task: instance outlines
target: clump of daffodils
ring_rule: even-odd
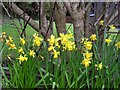
[[[11,49],[16,49],[16,47],[14,43],[13,44],[13,39],[10,35],[7,40],[6,38],[6,43],[9,47],[9,51]]]
[[[60,56],[60,51],[59,50],[62,45],[63,50],[67,50],[70,51],[74,50],[76,46],[74,41],[73,40],[74,38],[72,34],[71,33],[65,34],[60,33],[60,37],[56,38],[55,37],[54,35],[51,35],[49,39],[46,41],[48,41],[50,46],[48,47],[48,51],[52,51],[52,52],[54,56],[54,58],[58,58],[59,54]]]
[[[60,33],[61,43],[63,47],[64,50],[72,51],[72,50],[76,49],[76,46],[74,41],[72,41],[74,38],[72,34],[71,33],[65,34]]]
[[[49,39],[46,41],[48,41],[50,46],[48,47],[48,51],[51,51],[53,53],[54,57],[54,58],[58,58],[58,57],[60,53],[60,52],[55,49],[60,48],[59,42],[57,42],[61,39],[59,38],[55,38],[54,34],[53,36],[52,34]]]
[[[93,53],[91,52],[92,46],[92,41],[95,41],[96,40],[96,36],[97,35],[93,34],[90,36],[90,40],[87,38],[82,38],[81,44],[83,44],[84,51],[83,55],[84,59],[82,60],[82,64],[86,67],[88,67],[90,64],[92,59]]]
[[[86,68],[90,66],[93,54],[91,51],[93,45],[92,44],[93,42],[91,41],[96,41],[97,40],[96,35],[97,34],[93,34],[89,37],[91,38],[82,38],[81,44],[83,44],[83,50],[84,48],[83,52],[84,50],[83,55],[83,59],[81,63],[82,64],[86,67]],[[96,66],[98,71],[99,68],[101,71],[102,67],[102,63],[98,64],[95,64],[95,68]]]

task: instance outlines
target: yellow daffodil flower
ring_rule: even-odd
[[[9,40],[6,39],[6,43],[9,47],[10,45],[11,44]]]
[[[48,51],[50,51],[54,50],[54,46],[50,46],[48,49]]]
[[[87,59],[92,57],[93,53],[85,52],[87,53],[83,53],[83,56]]]
[[[111,41],[112,43],[112,40],[110,39],[105,39],[105,42],[109,45]]]
[[[21,65],[21,62],[29,60],[28,59],[25,54],[23,57],[21,54],[19,57],[20,58],[17,58],[19,61]]]
[[[97,70],[101,70],[102,68],[102,62],[99,64],[95,64],[95,67],[97,67]]]
[[[97,34],[92,34],[90,37],[90,39],[94,41],[97,40],[96,35]]]
[[[61,42],[63,44],[64,44],[68,41],[68,37],[65,36],[67,35],[65,35],[61,33],[60,32]]]
[[[93,49],[92,48],[92,42],[90,41],[85,41],[84,43],[84,47],[89,50]]]
[[[59,49],[60,47],[60,46],[57,40],[55,43],[55,47],[56,45]]]
[[[103,25],[104,23],[104,21],[102,20],[100,20],[100,25]]]
[[[35,52],[32,50],[30,50],[30,54],[29,52],[30,56],[35,57]]]
[[[9,47],[12,42],[13,44],[13,40],[11,36],[9,36],[7,40],[6,38],[6,43]]]
[[[120,48],[120,41],[119,41],[114,45],[118,48]]]
[[[37,36],[39,35],[35,33],[33,36],[34,37],[33,44],[33,45],[40,46],[41,42],[42,41],[44,40],[40,37]]]
[[[108,26],[111,28],[109,29],[115,30],[117,28],[113,25]]]
[[[9,49],[16,49],[16,48],[15,44],[10,44],[9,47]]]
[[[25,40],[26,39],[20,38],[20,42],[24,45],[26,43]]]
[[[5,38],[6,38],[6,32],[2,32],[2,37]]]
[[[53,53],[54,54],[54,58],[58,58],[59,53],[60,54],[59,50],[58,53],[55,49]]]
[[[84,59],[82,62],[82,64],[86,67],[88,67],[89,66],[91,62],[90,59]]]
[[[75,49],[76,45],[75,46],[75,42],[69,41],[65,44],[64,48],[65,46],[65,50],[68,49],[70,51],[74,49]]]
[[[83,43],[85,39],[83,38],[82,38],[80,43]]]
[[[21,47],[18,49],[18,53],[23,53],[24,54],[23,48]]]
[[[12,43],[13,42],[13,38],[11,36],[7,37],[9,38],[9,42]]]
[[[51,34],[50,39],[48,39],[50,45],[54,45],[55,41],[55,37],[56,36],[52,35]]]

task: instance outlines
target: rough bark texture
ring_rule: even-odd
[[[91,27],[90,29],[90,14],[91,8],[89,8],[85,13],[84,28],[84,35],[85,37],[89,37],[94,31],[93,31]]]
[[[75,35],[74,33],[75,40],[76,42],[80,42],[82,37],[83,34],[84,36],[84,19],[85,11],[87,11],[91,4],[92,3],[88,3],[84,9],[84,4],[86,3],[82,3],[78,2],[80,3],[76,2],[64,2],[64,6],[65,5],[73,20],[74,31]]]
[[[75,41],[78,42],[80,42],[83,34],[84,34],[84,19],[83,21],[84,16],[84,12],[85,11],[81,10],[80,6],[78,10],[79,3],[74,3],[76,2],[72,3],[74,2],[64,2],[64,6],[65,5],[73,20],[74,32]]]
[[[39,28],[40,28],[40,31],[39,31],[41,33],[42,30],[44,38],[49,38],[50,36],[49,34],[51,30],[48,31],[48,32],[47,31],[48,30],[48,22],[46,18],[46,15],[45,15],[45,3],[44,2],[39,2]],[[46,33],[47,33],[47,34]]]
[[[55,9],[55,13],[54,14],[56,26],[58,35],[60,34],[58,33],[66,33],[66,8],[63,4],[62,2],[56,2],[55,6],[56,4]]]

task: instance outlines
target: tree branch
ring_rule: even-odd
[[[7,6],[9,9],[13,10],[13,12],[19,16],[21,17],[19,18],[21,18],[27,22],[27,21],[29,17],[25,12],[25,18],[23,14],[24,13],[19,7],[12,2],[11,4],[10,2],[10,6],[9,4],[8,6],[6,2],[2,3]],[[39,32],[39,27],[38,23],[36,23],[31,17],[28,23],[30,26],[38,32]],[[40,32],[45,33],[43,31]]]

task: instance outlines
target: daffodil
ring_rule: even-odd
[[[85,52],[87,53],[83,53],[83,56],[87,59],[92,57],[93,53]]]
[[[105,42],[109,45],[111,41],[112,43],[112,40],[110,39],[105,39]]]
[[[102,62],[99,64],[95,64],[95,67],[97,67],[97,70],[101,70],[102,68]]]
[[[65,44],[65,50],[68,49],[70,51],[74,49],[75,49],[76,45],[75,46],[75,42],[69,41]]]
[[[48,39],[50,45],[54,45],[55,41],[55,37],[56,36],[52,35],[51,34],[50,39]]]
[[[19,57],[20,58],[17,58],[19,61],[21,65],[21,62],[29,60],[28,59],[25,54],[23,57],[21,54]]]
[[[2,36],[3,35],[5,34],[6,36],[6,32],[2,32]]]
[[[88,59],[84,59],[82,62],[82,64],[86,67],[88,67],[90,64],[91,63],[90,58]]]
[[[72,41],[74,37],[73,36],[71,33],[65,34],[60,33],[61,43],[63,47],[63,49],[71,51],[71,50],[75,49],[76,46],[74,41]]]
[[[108,26],[111,28],[109,29],[115,30],[117,28],[113,25]]]
[[[83,43],[85,40],[86,39],[82,38],[80,43]]]
[[[10,36],[9,35],[8,39],[11,44],[13,42],[13,38]]]
[[[13,44],[13,39],[10,35],[7,40],[6,38],[6,43],[9,47],[12,42]]]
[[[92,42],[90,41],[85,41],[84,43],[84,47],[89,50],[93,49],[92,48]]]
[[[48,49],[48,51],[50,51],[54,50],[55,47],[54,46],[50,46]]]
[[[100,25],[103,25],[104,23],[104,21],[102,20],[100,20]]]
[[[120,48],[120,41],[119,41],[114,45],[118,48]]]
[[[6,32],[2,32],[2,37],[5,38],[6,38]]]
[[[42,41],[44,40],[40,37],[37,36],[39,35],[35,33],[33,36],[34,37],[33,44],[33,45],[40,46],[41,42]]]
[[[65,35],[61,33],[60,32],[61,42],[63,44],[64,44],[68,42],[68,37]]]
[[[94,41],[98,39],[96,39],[96,34],[92,34],[90,37],[90,39]]]
[[[30,56],[35,57],[35,52],[32,50],[30,50],[30,54],[29,52]]]
[[[53,55],[54,53],[54,58],[58,58],[58,55],[61,53],[58,51],[54,50]]]
[[[60,48],[60,46],[58,42],[59,41],[55,41],[55,46],[59,48]]]
[[[20,42],[24,45],[26,43],[24,38],[20,38]]]
[[[10,44],[9,47],[9,49],[16,49],[16,48],[15,44]]]
[[[9,40],[6,39],[6,43],[9,47],[10,45],[11,44]]]
[[[23,48],[21,47],[18,49],[18,53],[23,53],[24,54]]]

